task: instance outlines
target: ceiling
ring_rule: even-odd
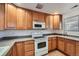
[[[79,6],[75,8],[72,9],[73,6],[75,5],[79,5],[79,3],[42,3],[43,7],[42,9],[37,9],[36,7],[37,3],[16,3],[14,4],[20,7],[23,7],[24,8],[33,10],[47,13],[52,14],[56,13],[60,14],[64,14],[68,13],[72,10],[74,10],[79,9]]]

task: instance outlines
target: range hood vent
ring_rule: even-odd
[[[37,10],[38,9],[42,9],[43,7],[43,5],[39,3],[36,5]]]
[[[74,5],[71,9],[73,9],[77,7],[78,7],[78,5]]]

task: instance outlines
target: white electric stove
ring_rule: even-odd
[[[48,53],[48,39],[47,38],[42,35],[44,34],[37,33],[33,33],[32,36],[34,38],[35,42],[35,56],[40,56]]]

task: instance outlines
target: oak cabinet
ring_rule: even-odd
[[[64,52],[65,44],[64,46],[65,42],[65,39],[61,37],[58,37],[58,42],[56,43],[58,43],[57,47],[59,50]]]
[[[71,56],[75,56],[75,48],[76,44],[75,46],[75,41],[66,39],[65,42],[66,42],[65,47],[65,53]]]
[[[33,12],[33,20],[36,21],[40,21],[45,22],[45,14],[36,12]]]
[[[20,8],[17,8],[17,29],[28,29],[26,30],[31,29],[32,29],[32,12],[27,10],[24,10]]]
[[[34,42],[33,40],[30,40],[26,41],[16,42],[14,48],[16,49],[12,51],[14,52],[13,53],[12,52],[13,56],[31,56],[35,55],[35,51]]]
[[[49,37],[48,40],[48,51],[51,51],[52,50],[52,46],[51,37]]]
[[[14,44],[12,48],[12,56],[16,56],[17,54],[16,45]]]
[[[25,52],[25,56],[34,56],[34,51],[27,51],[29,52]]]
[[[45,22],[45,14],[41,13],[38,14],[38,19],[43,22]]]
[[[55,37],[51,37],[52,41],[51,39],[52,43],[52,50],[55,50],[57,46],[57,38]]]
[[[60,25],[62,21],[62,16],[60,15],[49,15],[47,18],[49,23],[50,23],[49,27],[48,28],[55,30],[60,30]]]
[[[26,19],[24,19],[25,15],[25,10],[20,8],[17,8],[17,29],[24,29],[25,28],[24,24],[24,20]]]
[[[23,55],[28,56],[32,56],[36,54],[34,53],[35,51],[34,41],[32,40],[33,41],[28,41],[24,42],[24,52],[25,54]]]
[[[55,50],[56,48],[57,41],[56,37],[49,37],[48,40],[48,51]]]
[[[16,29],[16,24],[17,18],[16,11],[16,7],[10,4],[5,4],[5,29]]]
[[[50,17],[51,16],[47,15],[45,17],[45,26],[48,30],[50,27]]]
[[[24,54],[24,49],[23,42],[17,42],[15,43],[16,45],[17,56],[23,56]]]
[[[37,12],[33,12],[33,19],[34,21],[38,21],[38,13]]]
[[[59,15],[54,15],[53,18],[54,19],[53,22],[53,29],[56,30],[60,29],[60,20],[61,20]]]
[[[25,29],[28,29],[26,30],[31,29],[32,29],[32,23],[33,23],[32,19],[33,15],[32,17],[32,12],[27,10],[25,12],[24,24]]]
[[[5,12],[4,14],[5,10],[5,4],[1,3],[0,6],[0,30],[4,30],[4,22]]]
[[[76,56],[79,56],[79,41],[76,41]]]

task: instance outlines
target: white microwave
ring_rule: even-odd
[[[45,29],[45,22],[35,21],[33,21],[33,29]]]

